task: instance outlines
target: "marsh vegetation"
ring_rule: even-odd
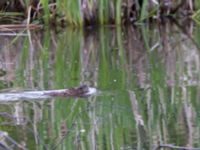
[[[109,150],[136,149],[186,149],[200,147],[200,96],[200,42],[199,18],[200,10],[200,1],[194,0],[98,0],[0,0],[0,7],[0,97],[0,149],[31,149],[36,150],[77,149],[86,150],[105,149]],[[80,85],[86,85],[97,88],[98,94],[86,97],[58,97],[54,94],[49,97],[21,97],[8,99],[5,94],[34,93],[76,87]]]
[[[144,21],[149,21],[153,19],[159,20],[166,16],[170,17],[181,18],[189,17],[190,18],[194,18],[198,20],[200,6],[200,2],[197,0],[165,0],[161,1],[153,0],[93,0],[74,0],[76,1],[64,0],[59,1],[57,0],[1,0],[0,4],[0,8],[1,12],[0,14],[1,22],[6,23],[19,23],[28,24],[33,23],[42,24],[47,23],[45,24],[59,25],[63,26],[68,25],[77,26],[90,25],[103,25],[107,24],[111,25],[128,24],[140,23]]]

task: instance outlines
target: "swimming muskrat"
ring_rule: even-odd
[[[81,86],[73,88],[66,89],[65,91],[59,92],[46,93],[47,95],[55,97],[57,96],[62,97],[72,97],[70,96],[77,97],[82,97],[86,96],[90,94],[89,87],[86,85],[81,85]]]
[[[85,85],[81,85],[81,86],[73,88],[65,89],[48,90],[38,91],[29,91],[13,92],[9,92],[5,93],[5,92],[0,93],[0,102],[3,101],[10,101],[27,100],[37,100],[50,98],[55,97],[87,97],[95,94],[96,92],[97,94],[97,90],[96,88]]]

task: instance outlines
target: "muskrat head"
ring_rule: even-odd
[[[87,95],[87,94],[89,91],[89,87],[86,85],[81,85],[81,86],[74,88],[69,89],[67,92],[68,95],[71,96],[83,96]]]

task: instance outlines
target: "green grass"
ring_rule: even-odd
[[[49,5],[49,1],[47,0],[40,0],[41,3],[44,11],[43,19],[46,25],[47,23],[48,25],[50,18],[50,14]]]
[[[122,5],[121,7],[122,0],[117,0],[116,3],[116,7],[115,5],[116,9],[116,13],[115,11],[116,16],[115,21],[116,19],[116,23],[117,25],[121,24],[121,12],[122,14],[121,10],[122,11],[121,9]]]
[[[70,25],[77,26],[82,26],[83,22],[82,13],[81,11],[80,0],[71,1],[67,0],[62,0],[64,1],[59,1],[57,2],[58,6],[58,13],[59,13],[64,16],[65,16],[65,18],[66,22]]]

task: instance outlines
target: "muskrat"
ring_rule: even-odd
[[[31,91],[11,92],[3,93],[5,92],[0,93],[0,102],[3,101],[5,102],[10,101],[28,100],[36,100],[49,98],[56,97],[87,97],[95,94],[98,92],[96,88],[87,86],[88,85],[81,85],[81,86],[73,88],[65,89],[48,90],[38,91]]]
[[[81,86],[73,88],[66,89],[66,90],[62,92],[59,92],[45,93],[50,96],[54,96],[55,98],[55,96],[66,97],[72,96],[77,97],[82,97],[86,96],[89,91],[89,87],[86,85],[81,85]]]

